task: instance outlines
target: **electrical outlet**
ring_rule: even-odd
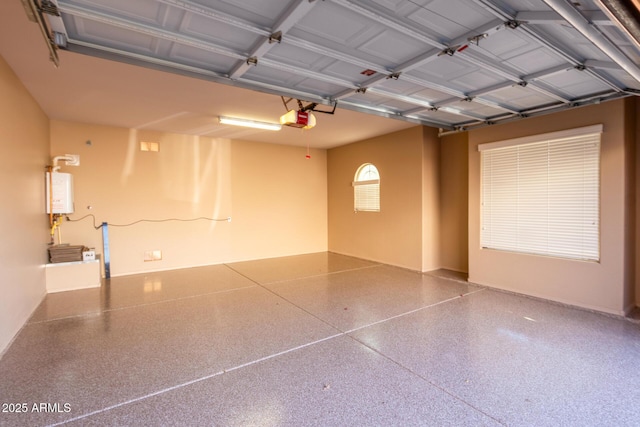
[[[160,250],[149,250],[144,252],[144,254],[143,258],[144,262],[157,261],[162,260],[162,251]]]

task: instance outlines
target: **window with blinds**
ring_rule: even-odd
[[[600,179],[600,140],[602,124],[572,130],[479,145],[481,157],[481,247],[486,248],[583,260],[599,261],[600,253],[599,229]]]
[[[373,164],[368,163],[360,166],[356,172],[353,184],[354,190],[354,211],[361,211],[380,212],[380,178],[378,170]]]

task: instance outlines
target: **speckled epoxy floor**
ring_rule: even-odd
[[[423,274],[330,253],[321,253],[115,278],[101,288],[48,295],[0,361],[0,426],[70,425],[77,426],[108,425],[333,426],[337,425],[536,426],[587,425],[636,426],[640,419],[640,325],[630,321],[482,288],[465,282],[459,274],[443,271]]]

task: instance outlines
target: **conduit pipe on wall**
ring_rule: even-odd
[[[594,44],[636,80],[640,82],[640,68],[625,55],[576,9],[567,2],[563,0],[544,0],[545,3],[559,14],[577,30]]]

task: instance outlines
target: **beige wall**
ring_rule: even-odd
[[[328,154],[329,230],[329,250],[335,252],[399,266],[415,270],[422,270],[422,178],[423,164],[422,155],[425,142],[422,126],[416,127],[329,150]],[[364,212],[354,213],[352,184],[357,170],[363,163],[372,163],[378,168],[380,175],[381,212]]]
[[[328,251],[327,234],[327,150],[310,150],[311,159],[305,159],[306,148],[237,141],[232,141],[231,179],[232,185],[232,228],[231,253],[234,260],[255,259],[324,251]]]
[[[440,201],[441,234],[440,239],[440,266],[443,268],[468,273],[468,190],[469,186],[468,177],[468,139],[469,135],[466,131],[454,134],[446,135],[441,138],[440,153],[440,180],[441,184]]]
[[[607,103],[485,128],[470,132],[469,139],[469,279],[477,283],[621,315],[633,302],[626,299],[631,266],[625,264],[625,225],[628,221],[625,205],[625,168],[628,164],[625,151],[625,100]],[[547,257],[518,254],[492,250],[482,250],[479,243],[480,227],[480,158],[477,144],[591,125],[599,123],[604,125],[601,154],[601,263],[565,260]]]
[[[74,174],[76,211],[70,218],[79,219],[87,215],[95,215],[97,225],[107,221],[109,232],[112,276],[143,272],[322,251],[327,251],[326,150],[312,150],[310,160],[305,159],[305,148],[163,133],[57,121],[51,121],[51,155],[80,154],[80,167],[65,166],[60,170]],[[89,218],[76,222],[64,222],[62,228],[62,242],[95,247],[98,253],[102,253],[102,232],[93,228],[93,218]],[[144,219],[193,219],[201,217],[219,219],[224,221],[197,220],[191,221],[145,222],[125,227],[118,227]],[[139,140],[159,142],[160,152],[140,152]],[[144,262],[144,252],[153,250],[162,250],[162,261]]]
[[[0,211],[0,354],[3,352],[45,295],[45,274],[44,265],[47,259],[48,221],[44,211],[44,171],[48,161],[49,128],[47,118],[3,59],[0,57],[0,144],[0,156],[2,163],[0,170],[0,195],[2,199]]]
[[[442,236],[440,202],[441,204],[441,152],[437,129],[428,127],[422,127],[423,137],[422,154],[422,262],[421,271],[431,271],[441,267],[441,255],[440,240]]]
[[[329,188],[329,249],[335,252],[370,259],[420,271],[428,271],[443,268],[466,272],[468,268],[467,257],[467,172],[468,152],[466,132],[439,139],[437,128],[418,127],[329,150],[328,170]],[[369,162],[375,164],[381,172],[381,213],[353,212],[353,188],[351,184],[358,166]]]
[[[630,98],[625,100],[625,209],[625,229],[624,233],[625,237],[625,277],[624,282],[630,286],[625,286],[624,293],[624,300],[628,302],[627,304],[635,306],[636,300],[636,272],[635,253],[637,219],[636,212],[636,151],[635,147],[636,143],[636,128],[637,124],[636,99]],[[633,307],[628,307],[629,310]]]
[[[633,118],[635,125],[635,157],[636,161],[635,166],[636,175],[635,208],[636,221],[635,236],[635,303],[637,307],[640,307],[640,230],[640,196],[638,196],[638,191],[640,191],[640,97],[636,97],[635,101],[635,114]]]

